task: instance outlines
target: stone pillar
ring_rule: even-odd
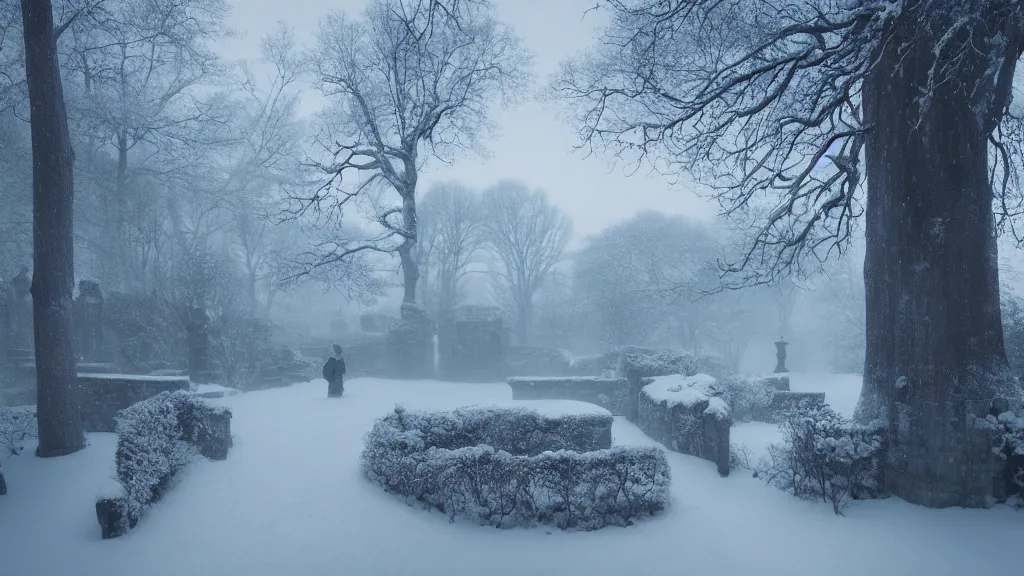
[[[22,267],[17,276],[11,280],[10,317],[11,321],[10,348],[22,351],[30,351],[34,349],[33,313],[31,295],[31,280],[28,267]]]
[[[90,363],[102,361],[101,357],[103,330],[103,308],[104,298],[97,283],[83,280],[79,282],[79,295],[74,304],[74,326],[77,342],[77,352],[82,361]]]
[[[390,368],[393,376],[398,378],[419,379],[431,378],[435,375],[433,337],[436,331],[435,324],[422,309],[414,305],[402,304],[402,318],[397,326],[388,332],[387,343]]]
[[[775,343],[777,350],[777,365],[774,371],[776,373],[786,373],[790,370],[785,366],[786,356],[786,348],[789,343],[785,342],[783,338],[780,337],[780,341]]]
[[[207,383],[211,379],[210,354],[210,342],[208,322],[208,318],[203,308],[191,308],[187,328],[188,368],[191,381],[197,383]]]

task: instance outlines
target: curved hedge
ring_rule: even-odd
[[[121,489],[96,501],[96,511],[104,539],[113,538],[123,535],[136,525],[149,506],[160,499],[169,487],[172,479],[198,455],[214,460],[225,460],[232,442],[230,428],[231,412],[227,408],[210,405],[190,392],[164,392],[122,410],[117,417],[118,442],[115,457],[117,479]]]
[[[393,412],[379,419],[367,436],[361,462],[366,476],[386,490],[448,514],[449,518],[468,517],[487,525],[505,527],[547,524],[566,529],[595,530],[609,525],[628,526],[638,517],[656,514],[668,506],[669,466],[662,450],[652,447],[610,447],[611,415],[599,414],[548,417],[524,408],[467,408],[449,412],[411,412],[397,406]]]

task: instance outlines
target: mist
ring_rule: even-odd
[[[1020,252],[1024,118],[1016,103],[1024,8],[1014,2],[894,1],[522,0],[0,0],[0,573],[22,576],[61,574],[628,574],[686,569],[702,574],[951,574],[1013,570],[1024,529],[1024,262]]]

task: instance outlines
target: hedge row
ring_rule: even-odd
[[[447,514],[450,518],[467,517],[488,525],[503,527],[549,524],[564,529],[594,530],[609,525],[629,526],[635,518],[657,513],[667,506],[670,480],[668,462],[660,449],[648,447],[594,449],[610,444],[610,434],[606,439],[603,430],[606,423],[610,431],[610,415],[569,415],[551,418],[525,409],[505,408],[475,408],[433,413],[408,412],[400,407],[377,421],[367,437],[361,462],[366,476],[386,490]]]
[[[148,507],[163,495],[174,476],[199,454],[213,460],[224,460],[231,444],[230,426],[231,412],[225,408],[212,406],[193,394],[181,391],[162,393],[128,407],[118,414],[116,429],[118,440],[115,456],[117,480],[124,492],[118,496],[99,499],[96,504],[97,517],[105,539],[122,535],[135,526]]]

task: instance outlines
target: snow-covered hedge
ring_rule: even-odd
[[[175,475],[198,455],[219,460],[226,458],[231,443],[230,432],[230,410],[210,405],[195,395],[179,391],[162,393],[122,410],[117,418],[118,443],[115,455],[117,479],[124,492],[118,498],[101,498],[96,505],[97,515],[105,539],[120,536],[135,526],[147,508],[161,497]]]
[[[764,379],[736,375],[719,381],[722,397],[730,407],[733,420],[740,422],[767,422],[771,420],[771,407],[776,388],[772,383]]]
[[[714,378],[703,373],[689,377],[677,375],[648,379],[639,396],[637,425],[646,434],[672,450],[714,462],[721,476],[727,476],[730,471],[730,430],[732,423],[729,407],[723,398]]]
[[[636,347],[627,347],[622,350],[619,361],[619,373],[628,378],[645,378],[680,374],[690,376],[696,374],[697,363],[691,355],[669,351]]]
[[[996,491],[997,500],[1014,499],[1018,506],[1024,506],[1024,409],[1017,414],[1012,410],[1004,410],[997,415],[993,414],[988,414],[982,423],[985,428],[992,431],[996,435],[992,450],[1002,463],[1002,478],[1005,486]]]
[[[587,414],[550,417],[523,408],[469,408],[448,412],[411,412],[400,407],[378,420],[367,436],[361,464],[367,477],[387,490],[448,514],[449,518],[467,517],[489,526],[506,527],[548,524],[564,529],[594,530],[609,525],[630,525],[634,519],[657,513],[667,506],[670,480],[668,463],[661,449],[646,447],[610,447],[610,414]]]
[[[884,491],[885,433],[883,429],[860,426],[845,420],[826,405],[811,401],[790,412],[780,426],[783,433],[783,443],[769,446],[768,454],[760,465],[757,474],[773,485],[803,498],[814,499],[818,498],[831,503],[836,514],[840,514],[849,499],[867,499],[881,497]]]
[[[8,453],[12,455],[19,455],[24,449],[24,441],[37,435],[36,414],[34,410],[19,408],[0,408],[0,453]],[[5,495],[7,491],[7,486],[2,467],[2,462],[0,462],[0,495]]]
[[[24,450],[25,440],[36,437],[38,428],[37,424],[36,413],[33,409],[19,408],[0,408],[0,451],[6,452],[12,455],[20,454]]]
[[[507,379],[515,400],[573,400],[591,403],[607,409],[614,415],[626,415],[630,406],[630,388],[627,380],[620,378],[580,377],[522,377]]]

